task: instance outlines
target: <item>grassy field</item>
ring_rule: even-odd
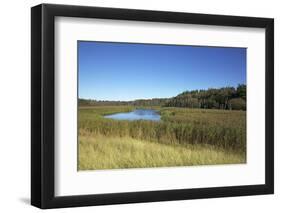
[[[134,109],[134,107],[128,106],[104,106],[100,107],[79,107],[79,170],[104,169],[127,168],[134,168],[172,166],[206,165],[217,164],[225,164],[246,163],[246,111],[240,111],[176,108],[169,107],[165,108],[155,107],[161,115],[161,122],[139,120],[137,121],[120,121],[103,118],[104,115],[120,112],[128,112]]]

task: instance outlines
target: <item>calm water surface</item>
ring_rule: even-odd
[[[137,109],[135,110],[130,112],[122,113],[117,113],[109,115],[103,116],[106,118],[108,118],[118,120],[145,120],[160,121],[161,117],[159,113],[155,110],[149,109]]]

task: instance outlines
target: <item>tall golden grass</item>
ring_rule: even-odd
[[[108,137],[100,135],[80,136],[79,153],[79,170],[109,169],[132,168],[162,167],[181,166],[224,164],[245,163],[245,156],[241,153],[234,153],[212,147],[213,146],[193,145],[188,145],[184,146],[178,145],[167,145],[149,142],[131,138],[129,137]]]

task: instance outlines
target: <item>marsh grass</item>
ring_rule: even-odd
[[[100,135],[95,137],[89,136],[84,136],[80,138],[79,151],[79,170],[108,169],[133,168],[161,167],[182,166],[224,164],[245,163],[245,156],[242,154],[231,153],[223,150],[218,150],[211,146],[195,145],[188,145],[184,146],[176,145],[166,145],[144,141],[126,137],[121,138],[117,137],[107,137]]]
[[[161,115],[161,122],[139,120],[137,121],[120,121],[104,118],[105,115],[121,112],[129,112],[135,108],[131,106],[109,106],[105,107],[89,107],[79,108],[79,170],[97,169],[130,168],[168,166],[180,166],[212,164],[246,163],[246,111],[211,110],[199,109],[175,108],[169,107],[165,108],[155,107]]]

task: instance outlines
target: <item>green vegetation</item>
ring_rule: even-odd
[[[199,90],[187,91],[182,93],[175,97],[170,99],[164,106],[177,107],[199,108],[210,109],[214,109],[237,110],[246,110],[246,85],[238,85],[238,88],[230,87],[225,87],[217,89]]]
[[[207,109],[193,109],[181,107],[164,107],[158,106],[152,108],[158,110],[161,115],[161,121],[159,122],[141,120],[133,121],[128,121],[124,120],[120,121],[103,118],[104,115],[120,112],[128,112],[136,108],[133,104],[113,106],[92,106],[88,101],[86,105],[80,102],[79,113],[79,170],[100,169],[127,168],[153,167],[164,166],[180,166],[235,163],[246,163],[246,111]]]
[[[132,101],[102,101],[79,99],[79,105],[82,106],[131,106],[152,106],[175,107],[200,108],[203,109],[214,109],[237,110],[246,110],[246,85],[242,84],[238,84],[237,88],[233,87],[224,87],[216,89],[212,88],[205,90],[198,90],[186,91],[174,97],[170,98],[141,99]]]

